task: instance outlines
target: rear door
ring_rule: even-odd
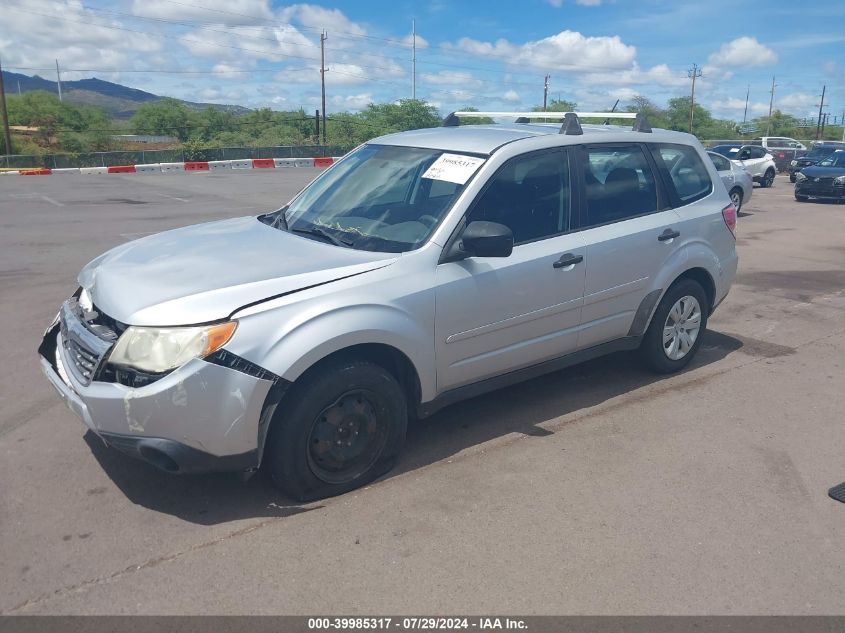
[[[581,329],[578,341],[578,348],[586,348],[628,335],[637,310],[653,283],[653,278],[676,249],[679,217],[670,207],[660,180],[656,177],[653,159],[642,144],[593,144],[580,147],[578,172],[584,201],[581,207],[582,236],[586,244],[587,273]]]

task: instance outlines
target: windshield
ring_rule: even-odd
[[[283,222],[291,232],[362,250],[389,252],[404,252],[420,247],[443,218],[472,175],[485,160],[479,157],[449,154],[437,150],[392,146],[366,145],[353,152],[307,187],[288,207]]]
[[[715,152],[723,156],[730,158],[734,156],[739,150],[738,146],[721,145],[714,147],[711,151]]]
[[[828,167],[845,167],[845,151],[840,150],[835,152],[823,160],[818,163],[819,166]]]

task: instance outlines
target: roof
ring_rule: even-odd
[[[451,126],[413,130],[391,134],[373,139],[369,143],[378,144],[446,150],[465,153],[487,155],[503,145],[516,141],[553,135],[558,136],[564,145],[597,141],[624,142],[640,141],[687,142],[690,136],[685,133],[656,129],[652,133],[634,132],[627,126],[605,125],[582,125],[584,135],[559,135],[561,124],[525,123]]]

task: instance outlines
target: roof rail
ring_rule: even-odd
[[[645,115],[641,113],[595,112],[491,112],[469,111],[457,111],[449,114],[443,119],[442,126],[447,127],[460,126],[460,118],[514,118],[516,123],[521,124],[528,123],[532,120],[543,119],[562,120],[560,134],[579,135],[584,133],[579,122],[581,118],[594,118],[603,119],[606,125],[610,119],[630,119],[634,121],[632,131],[647,133],[651,133],[652,129]]]

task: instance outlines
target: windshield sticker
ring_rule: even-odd
[[[480,165],[484,163],[485,159],[476,157],[444,153],[434,162],[422,176],[423,178],[446,181],[462,185],[473,175]]]

